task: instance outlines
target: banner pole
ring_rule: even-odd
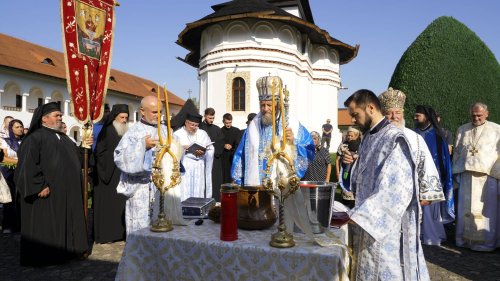
[[[85,223],[88,224],[88,192],[89,182],[88,178],[89,174],[89,150],[92,148],[85,143],[89,138],[93,138],[92,131],[93,133],[93,126],[92,121],[88,121],[88,122],[84,124],[83,128],[82,137],[82,142],[81,146],[83,149],[83,175],[82,184],[84,205],[83,207],[84,209]]]

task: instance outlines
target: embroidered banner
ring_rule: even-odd
[[[103,104],[108,86],[113,38],[115,0],[61,0],[61,12],[65,58],[67,84],[72,103],[71,110],[74,117],[83,124],[89,121],[96,121],[102,118],[103,110]]]

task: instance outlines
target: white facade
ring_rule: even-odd
[[[63,113],[63,120],[66,124],[68,128],[68,134],[78,140],[80,140],[82,124],[78,123],[76,119],[71,116],[70,109],[71,99],[67,90],[66,81],[61,79],[49,77],[24,71],[0,68],[0,127],[5,116],[11,116],[22,121],[25,127],[29,127],[33,111],[40,103],[57,102],[61,102],[61,109]],[[115,104],[128,104],[130,113],[129,121],[133,122],[137,121],[137,112],[139,109],[141,97],[122,94],[108,89],[105,103],[109,104],[110,108]]]
[[[267,75],[280,76],[290,93],[290,112],[310,131],[317,131],[321,133],[321,128],[327,119],[331,119],[331,123],[334,129],[332,133],[331,150],[335,150],[341,141],[341,134],[337,127],[337,95],[340,87],[339,64],[338,52],[329,46],[312,44],[307,35],[299,32],[295,27],[281,23],[254,19],[246,19],[219,23],[212,25],[202,32],[199,70],[200,90],[200,111],[212,106],[216,112],[215,124],[222,125],[222,115],[227,112],[233,115],[233,125],[239,128],[245,128],[246,117],[250,113],[259,111],[259,103],[256,82],[258,78]],[[233,79],[240,77],[245,80],[245,111],[233,111],[233,102],[232,87]]]

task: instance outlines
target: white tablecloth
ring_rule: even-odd
[[[125,248],[117,271],[116,280],[225,280],[254,280],[258,281],[275,280],[348,280],[346,269],[348,260],[344,251],[338,247],[323,248],[307,241],[304,235],[295,233],[294,238],[296,243],[295,247],[284,249],[278,249],[269,246],[271,233],[276,232],[276,227],[262,231],[250,231],[238,230],[238,240],[231,242],[219,241],[220,225],[206,219],[203,225],[197,226],[191,223],[187,226],[175,226],[173,231],[165,233],[155,233],[146,228],[133,233],[128,236]],[[344,230],[337,230],[336,234],[344,241],[346,236]]]

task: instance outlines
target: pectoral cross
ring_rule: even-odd
[[[476,147],[474,146],[472,146],[470,150],[469,148],[469,152],[471,152],[472,156],[475,156],[476,153],[478,153],[478,151]]]

